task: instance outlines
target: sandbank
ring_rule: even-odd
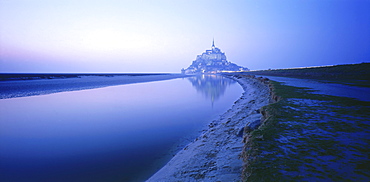
[[[229,77],[234,79],[243,87],[244,91],[242,95],[234,104],[230,109],[220,116],[217,120],[213,121],[209,124],[209,129],[179,152],[163,167],[160,170],[147,180],[148,182],[155,181],[229,181],[240,181],[243,163],[240,157],[244,144],[243,142],[244,128],[248,126],[257,124],[261,122],[262,116],[259,111],[261,107],[269,104],[270,98],[270,93],[268,85],[261,80],[252,77],[240,76]]]
[[[148,82],[173,79],[177,78],[186,77],[186,75],[178,74],[151,74],[139,75],[87,75],[72,75],[75,77],[67,78],[62,78],[60,77],[53,79],[13,80],[14,81],[0,81],[0,99],[5,99],[17,97],[24,97],[29,96],[50,94],[60,92],[81,90],[98,88],[118,85],[138,83],[144,82]]]

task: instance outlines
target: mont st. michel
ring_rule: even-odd
[[[227,60],[225,53],[220,51],[220,49],[216,47],[213,40],[211,49],[204,52],[200,55],[197,55],[196,60],[192,62],[192,63],[189,67],[185,69],[183,68],[180,73],[187,74],[199,74],[210,73],[212,74],[221,72],[234,71],[247,71],[250,69],[242,67],[228,61]]]

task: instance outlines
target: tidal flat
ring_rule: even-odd
[[[176,74],[0,74],[0,99],[20,97],[25,97],[29,96],[50,94],[60,92],[74,91],[98,88],[119,85],[138,83],[155,81],[166,80],[184,77],[188,77],[186,75]]]

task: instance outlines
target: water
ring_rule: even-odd
[[[46,95],[5,99],[0,99],[0,181],[142,181],[146,179],[169,160],[172,155],[200,134],[201,130],[206,128],[207,124],[232,106],[233,102],[241,96],[242,88],[232,80],[214,75],[126,85],[69,92],[64,92]]]
[[[263,76],[261,77],[266,77],[272,80],[285,83],[287,85],[299,87],[303,87],[310,88],[314,90],[314,93],[321,94],[336,96],[343,97],[348,97],[357,99],[363,101],[370,101],[370,88],[366,87],[359,87],[333,83],[327,83],[319,82],[315,80],[311,79],[307,79],[291,78],[287,77],[267,76]]]
[[[128,84],[133,83],[154,81],[172,79],[176,78],[183,77],[183,75],[177,74],[117,74],[119,75],[111,74],[93,74],[89,76],[86,74],[43,74],[46,79],[41,79],[34,74],[28,75],[29,77],[22,77],[23,75],[28,76],[25,74],[0,74],[0,99],[31,96],[38,95],[42,95],[60,92],[81,90],[98,88],[103,87],[118,85]],[[32,79],[30,80],[15,80],[20,78],[27,79]],[[62,79],[67,77],[69,79]]]

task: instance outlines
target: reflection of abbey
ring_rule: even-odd
[[[225,54],[226,53],[221,52],[221,50],[214,45],[214,40],[212,44],[211,50],[207,50],[200,55],[197,55],[197,57],[187,69],[183,69],[180,71],[184,74],[208,73],[217,73],[227,71],[247,71],[248,69],[237,65],[228,61],[227,60]]]
[[[220,98],[225,92],[228,86],[232,84],[237,83],[236,82],[230,79],[224,77],[220,75],[212,74],[201,74],[203,75],[191,76],[193,77],[188,77],[188,79],[196,89],[199,92],[207,99],[211,99],[212,103]]]

